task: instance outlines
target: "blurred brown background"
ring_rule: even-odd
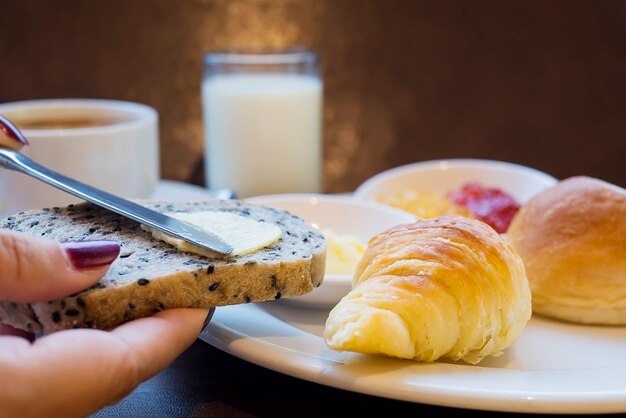
[[[0,102],[48,97],[92,97],[131,100],[153,105],[160,113],[162,178],[202,183],[201,163],[203,146],[200,89],[202,54],[208,50],[232,47],[303,45],[321,53],[325,90],[325,191],[330,192],[350,191],[368,177],[384,169],[414,161],[458,157],[485,158],[512,161],[544,170],[560,178],[583,173],[626,186],[626,1],[547,1],[275,0],[54,0],[2,0],[0,34]]]

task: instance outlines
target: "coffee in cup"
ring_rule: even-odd
[[[128,198],[149,198],[154,192],[159,180],[159,157],[158,114],[152,107],[137,103],[113,100],[89,99],[45,99],[0,104],[0,113],[20,129],[29,142],[28,146],[22,148],[21,152],[36,162],[50,169],[113,194]],[[0,213],[6,215],[25,210],[57,206],[63,206],[82,201],[77,198],[18,172],[0,169]]]

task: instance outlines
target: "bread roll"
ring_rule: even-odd
[[[531,288],[534,312],[547,316],[576,323],[595,324],[626,324],[626,190],[601,180],[587,177],[573,177],[560,182],[530,200],[515,217],[507,234],[507,238],[523,259]]]
[[[397,226],[372,238],[354,276],[353,289],[331,311],[325,325],[324,340],[331,349],[383,355],[429,362],[442,357],[476,364],[486,356],[498,356],[515,341],[531,317],[531,296],[522,260],[497,232],[481,221],[462,217],[441,217]]]

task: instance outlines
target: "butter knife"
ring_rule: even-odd
[[[0,147],[0,166],[23,173],[56,188],[123,216],[200,247],[224,255],[231,253],[233,249],[230,245],[217,236],[159,212],[101,190],[65,176],[39,164],[17,151],[8,148]]]

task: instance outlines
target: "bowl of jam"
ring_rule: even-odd
[[[556,184],[557,179],[549,174],[530,167],[503,161],[472,159],[447,159],[418,162],[389,169],[373,176],[360,185],[354,192],[355,197],[382,203],[408,212],[419,218],[430,218],[447,215],[456,215],[472,217],[483,221],[502,234],[506,233],[508,226],[520,207],[538,193]]]

